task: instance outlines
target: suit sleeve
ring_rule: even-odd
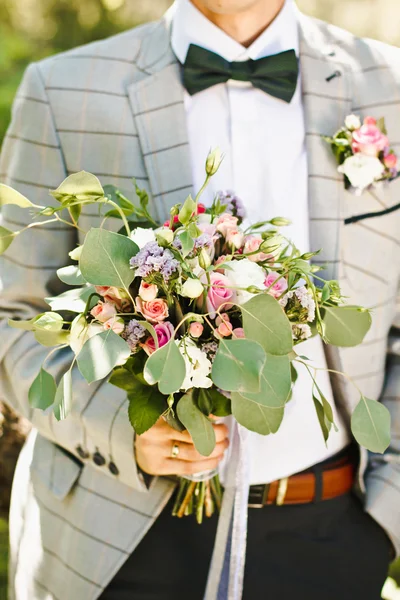
[[[9,328],[7,318],[28,319],[49,308],[43,298],[59,294],[63,290],[56,276],[56,270],[67,263],[68,252],[76,246],[75,229],[59,223],[53,223],[46,227],[35,227],[17,237],[0,260],[0,397],[14,409],[32,422],[40,434],[79,458],[93,464],[93,458],[104,473],[139,491],[147,491],[134,460],[133,433],[127,415],[127,400],[124,392],[104,381],[88,385],[77,370],[73,369],[73,410],[65,421],[57,422],[50,411],[43,412],[29,407],[28,391],[49,350],[36,343],[32,333]],[[48,191],[57,187],[66,176],[66,167],[51,108],[42,77],[39,64],[32,64],[27,69],[13,105],[12,120],[4,141],[0,158],[0,181],[17,189],[35,203],[43,205],[53,203]],[[2,226],[17,231],[32,220],[25,209],[6,205],[0,215]],[[45,367],[59,380],[72,363],[72,351],[62,348],[53,355]]]

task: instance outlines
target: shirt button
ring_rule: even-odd
[[[92,457],[93,461],[96,465],[100,467],[105,465],[106,461],[104,457],[101,454],[97,448],[96,451],[93,455]]]
[[[83,449],[81,445],[79,445],[76,447],[76,451],[79,456],[82,460],[88,459],[89,457],[89,453],[85,450]]]
[[[111,461],[108,466],[109,470],[112,474],[116,476],[119,475],[119,470],[116,465],[113,461]]]

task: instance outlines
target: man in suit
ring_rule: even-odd
[[[400,51],[301,15],[290,0],[179,0],[162,20],[29,66],[14,102],[12,121],[1,153],[0,180],[41,204],[68,174],[84,169],[128,192],[132,176],[151,193],[151,210],[161,223],[174,203],[180,202],[202,182],[204,159],[211,145],[219,145],[227,155],[204,201],[209,202],[216,190],[231,188],[244,200],[250,222],[282,214],[293,219],[288,234],[302,249],[323,249],[318,259],[326,279],[339,279],[344,295],[356,303],[373,308],[373,325],[363,344],[356,349],[323,348],[318,340],[310,340],[304,351],[318,366],[347,372],[362,392],[385,403],[392,415],[393,437],[386,455],[370,455],[353,444],[349,430],[350,415],[360,395],[342,377],[321,372],[320,385],[333,406],[339,429],[324,446],[311,406],[309,381],[301,371],[281,430],[274,436],[251,436],[248,544],[243,597],[251,600],[261,594],[278,599],[377,599],[391,558],[400,551],[400,437],[397,290],[399,275],[398,247],[399,212],[345,224],[346,217],[378,212],[397,204],[400,180],[358,197],[346,191],[334,160],[321,135],[336,132],[348,114],[384,116],[393,143],[400,139]],[[199,527],[190,519],[177,520],[170,515],[175,485],[172,475],[194,473],[220,464],[222,478],[228,459],[229,422],[215,426],[218,444],[215,453],[207,461],[196,453],[188,434],[176,434],[163,421],[133,443],[123,392],[105,382],[88,386],[74,370],[74,404],[71,417],[61,422],[28,406],[28,389],[46,353],[27,333],[6,327],[7,318],[30,318],[44,305],[43,299],[61,292],[55,273],[77,241],[73,229],[58,223],[51,228],[36,227],[17,240],[1,260],[1,398],[32,421],[34,427],[21,454],[15,476],[11,513],[10,598],[17,600],[203,598],[218,519],[212,518]],[[6,227],[20,229],[28,218],[20,208],[6,207],[1,215]],[[260,84],[251,80],[251,64],[269,56],[273,72]],[[70,364],[70,353],[62,350],[52,356],[47,367],[59,378]],[[210,81],[206,63],[223,65],[223,80]],[[87,209],[80,222],[84,230],[97,225],[99,216]],[[217,597],[211,581],[206,600]]]

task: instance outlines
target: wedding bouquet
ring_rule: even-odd
[[[278,431],[296,378],[296,362],[305,365],[314,381],[312,398],[325,441],[334,425],[332,409],[315,380],[315,367],[296,352],[297,343],[318,334],[326,344],[349,347],[361,343],[372,322],[368,309],[345,304],[336,281],[324,281],[310,261],[317,252],[302,253],[280,230],[290,222],[281,217],[243,227],[244,206],[233,193],[218,193],[208,209],[199,202],[202,192],[220,165],[221,155],[217,149],[207,156],[205,182],[195,199],[190,196],[172,208],[169,221],[160,226],[149,213],[147,193],[136,186],[136,198],[133,202],[113,186],[102,186],[96,177],[84,171],[70,176],[51,194],[58,202],[52,207],[37,206],[8,186],[0,185],[0,203],[27,208],[48,220],[34,221],[25,229],[61,220],[80,230],[79,215],[84,205],[96,204],[104,218],[101,226],[85,233],[84,242],[68,255],[76,263],[57,270],[58,278],[72,289],[46,301],[51,309],[26,321],[10,321],[10,326],[31,331],[39,343],[57,350],[69,346],[73,352],[71,366],[57,384],[43,365],[29,391],[30,405],[44,410],[52,408],[57,419],[66,419],[74,399],[70,373],[75,364],[88,383],[108,377],[111,384],[126,390],[129,400],[129,419],[137,435],[143,434],[161,417],[178,430],[188,430],[199,453],[209,457],[216,443],[211,419],[232,415],[242,427],[266,436]],[[359,443],[374,452],[384,452],[390,441],[390,416],[385,406],[362,395],[352,417],[352,431]],[[181,479],[174,513],[180,516],[194,511],[199,522],[221,504],[221,490],[217,474],[211,472],[204,478]],[[1,228],[0,251],[4,251],[21,232]],[[124,227],[117,233],[103,227],[109,219],[120,219]]]

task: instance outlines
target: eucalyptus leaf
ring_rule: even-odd
[[[71,370],[68,370],[63,376],[57,388],[55,397],[53,410],[55,418],[59,421],[65,419],[71,411],[72,407],[72,383]]]
[[[6,251],[13,241],[17,234],[14,232],[4,227],[0,226],[0,255],[2,254]]]
[[[209,389],[201,388],[195,391],[198,392],[197,397],[197,405],[199,409],[204,415],[209,416],[212,411],[213,406],[211,397],[209,393]]]
[[[231,399],[226,397],[225,395],[219,392],[216,388],[213,387],[206,390],[210,398],[212,403],[212,407],[211,412],[214,416],[223,417],[228,416],[232,414]]]
[[[232,413],[238,423],[247,429],[262,435],[267,435],[277,432],[283,419],[284,413],[284,408],[269,408],[261,405],[253,400],[238,393],[232,393]]]
[[[213,363],[211,377],[215,385],[219,388],[225,391],[251,392],[255,393],[260,391],[260,375],[265,363],[266,357],[265,353],[261,345],[254,341],[247,339],[226,340],[222,339],[220,341],[218,350]]]
[[[277,300],[268,294],[258,294],[240,307],[243,318],[243,326],[245,333],[246,339],[256,341],[264,348],[265,352],[275,355],[286,355],[290,353],[293,347],[292,332],[290,323]]]
[[[325,414],[324,407],[313,393],[313,400],[316,412],[321,429],[325,443],[326,443],[329,437],[329,433],[331,424],[327,419]]]
[[[57,270],[57,276],[62,282],[72,286],[81,285],[86,283],[85,279],[84,279],[78,266],[76,265],[71,265],[64,267]]]
[[[69,207],[69,212],[72,220],[76,225],[78,222],[79,218],[81,214],[82,209],[82,205],[81,204],[77,204]]]
[[[42,330],[34,330],[34,336],[37,342],[46,347],[53,347],[61,345],[68,344],[70,337],[70,332],[67,330],[51,331],[53,330],[40,329]]]
[[[73,197],[79,200],[94,200],[104,197],[104,191],[98,178],[94,175],[85,171],[81,171],[70,175],[64,180],[57,189],[50,192],[52,196],[62,203],[64,201]]]
[[[184,225],[186,225],[190,220],[192,216],[196,209],[196,204],[190,194],[185,201],[181,209],[180,210],[178,217],[180,222]]]
[[[95,285],[112,286],[128,289],[134,278],[134,271],[130,266],[130,260],[139,250],[138,246],[126,236],[118,234],[102,229],[91,229],[86,236],[79,263],[82,275],[86,281]]]
[[[38,315],[29,320],[15,320],[9,319],[8,321],[8,325],[13,328],[28,331],[34,331],[34,325],[40,315]]]
[[[186,367],[185,362],[178,347],[173,339],[166,344],[154,352],[148,359],[145,366],[144,375],[147,382],[151,385],[158,383],[158,387],[161,393],[167,395],[177,392],[181,387],[186,375]]]
[[[194,246],[194,240],[191,236],[188,231],[183,231],[179,236],[182,246],[182,255],[185,257],[193,250]]]
[[[391,417],[387,408],[380,402],[368,398],[362,397],[353,412],[351,419],[351,429],[355,438],[360,445],[372,452],[383,453],[388,448],[391,438]]]
[[[58,332],[62,329],[63,325],[63,317],[56,312],[45,312],[37,317],[33,324],[33,330],[44,330],[52,332]]]
[[[130,355],[130,349],[125,340],[111,330],[107,330],[88,339],[77,356],[77,364],[80,371],[83,376],[89,384],[93,382],[107,377],[114,368],[123,364],[127,361]]]
[[[87,301],[91,295],[95,292],[94,286],[85,286],[85,287],[68,290],[58,296],[45,298],[46,303],[50,306],[53,311],[67,311],[79,313],[82,313],[85,309]]]
[[[167,408],[166,399],[154,386],[141,385],[138,381],[134,392],[128,394],[129,403],[128,414],[131,424],[137,434],[141,435],[154,425]]]
[[[215,448],[216,442],[215,434],[213,426],[209,419],[199,410],[194,401],[192,393],[186,393],[179,401],[177,405],[177,413],[180,420],[190,434],[197,451],[204,456],[209,456]]]
[[[148,385],[143,375],[143,371],[145,360],[143,357],[144,352],[140,354],[136,354],[130,357],[126,363],[122,366],[114,369],[109,379],[109,383],[130,393],[137,389],[138,383],[147,387]]]
[[[34,408],[45,410],[54,403],[57,387],[53,376],[46,371],[42,366],[39,373],[33,382],[29,390],[28,396],[31,407]]]
[[[271,408],[283,408],[288,400],[291,389],[292,382],[291,378],[290,361],[288,356],[276,356],[267,354],[266,362],[261,373],[261,383],[259,392],[255,394],[246,392],[243,395],[263,406]]]
[[[0,207],[4,206],[9,204],[18,206],[22,208],[30,208],[35,206],[31,201],[14,189],[4,184],[0,184]]]
[[[357,306],[344,306],[338,307],[324,307],[322,311],[322,333],[324,341],[329,344],[340,347],[352,347],[361,344],[372,323],[370,312],[367,310]]]

